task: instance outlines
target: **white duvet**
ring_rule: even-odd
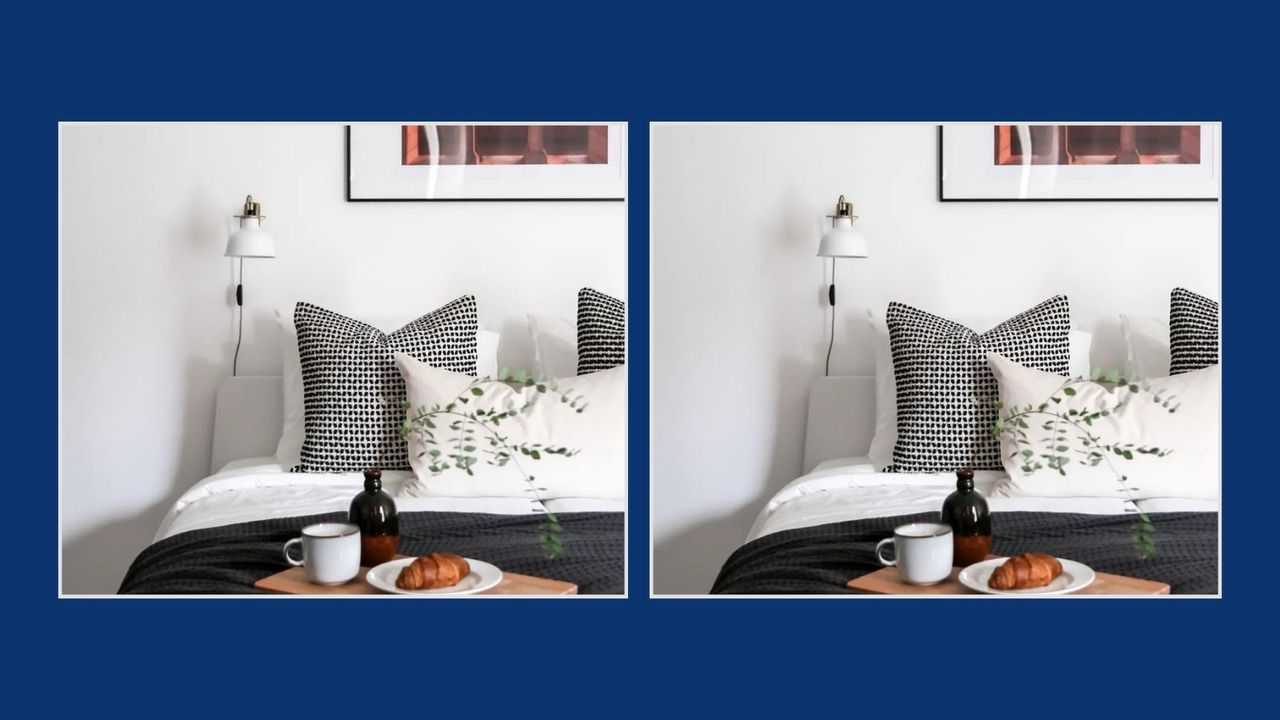
[[[771,499],[757,518],[746,539],[750,541],[775,532],[851,520],[940,511],[944,498],[956,488],[954,474],[878,473],[867,458],[848,458],[821,463],[810,473],[788,484]],[[1146,512],[1218,511],[1218,501],[1174,498],[1154,498],[1131,502],[1118,493],[1113,497],[1060,498],[1056,497],[995,497],[995,492],[1010,479],[1003,471],[976,471],[975,486],[986,498],[992,512],[1029,511],[1093,514],[1135,513],[1139,508]]]
[[[241,460],[230,463],[218,473],[199,482],[183,494],[169,511],[156,534],[156,541],[187,531],[257,520],[346,511],[352,499],[363,487],[362,473],[323,474],[286,472],[274,457]],[[398,511],[445,511],[502,514],[530,514],[538,511],[538,506],[530,499],[514,497],[411,497],[399,495],[401,486],[414,476],[411,471],[386,471],[383,475],[383,488],[395,497]],[[622,512],[625,506],[624,501],[584,498],[560,498],[543,503],[548,510],[559,513],[595,511]]]

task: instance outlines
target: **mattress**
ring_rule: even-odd
[[[777,532],[841,522],[940,511],[945,497],[955,490],[955,476],[950,473],[923,474],[878,472],[867,457],[830,460],[817,465],[814,471],[791,482],[774,495],[760,513],[747,536],[746,543]],[[1149,513],[1178,512],[1218,512],[1218,501],[1175,498],[1153,498],[1134,502],[1124,499],[1120,493],[1115,497],[1048,498],[1044,497],[1001,497],[997,495],[1009,478],[1003,471],[976,471],[975,486],[986,498],[992,512],[1037,512],[1106,515],[1132,513],[1139,509]]]
[[[316,515],[347,510],[353,497],[364,487],[362,473],[289,473],[272,456],[231,461],[217,473],[195,484],[176,501],[162,522],[154,538],[156,542],[184,532],[261,520]],[[515,515],[532,514],[540,511],[537,502],[526,498],[498,497],[412,497],[399,495],[401,487],[414,476],[411,471],[383,471],[383,488],[394,497],[400,512],[446,512]],[[624,512],[625,501],[588,498],[559,498],[543,502],[543,507],[557,514],[579,512]]]

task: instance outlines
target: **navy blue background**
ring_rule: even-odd
[[[257,714],[267,705],[345,707],[376,715],[424,717],[501,710],[536,716],[748,712],[807,717],[821,704],[840,716],[865,717],[874,707],[908,717],[971,712],[1094,713],[1122,704],[1154,718],[1245,702],[1274,677],[1274,659],[1246,660],[1246,648],[1273,646],[1277,536],[1273,366],[1277,144],[1274,22],[1209,5],[1130,11],[1117,4],[975,4],[949,11],[746,3],[718,8],[654,3],[526,4],[503,11],[496,4],[413,3],[396,8],[365,1],[342,6],[166,3],[143,8],[10,5],[4,24],[4,238],[9,304],[4,417],[7,465],[4,591],[9,698],[37,700],[46,711]],[[991,602],[715,600],[649,600],[648,591],[648,126],[650,120],[963,120],[1224,120],[1223,284],[1224,330],[1224,598],[1220,600]],[[377,602],[190,600],[57,600],[57,554],[58,120],[400,120],[422,119],[630,120],[630,599],[585,601]],[[77,424],[73,408],[91,398],[64,398],[66,432],[93,432]],[[1058,249],[1062,262],[1108,262]]]

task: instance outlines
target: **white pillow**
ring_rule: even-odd
[[[483,330],[477,330],[477,377],[486,378],[495,378],[499,373],[497,357],[500,343],[500,333]]]
[[[1011,480],[993,493],[999,496],[1161,498],[1217,499],[1220,471],[1219,461],[1220,371],[1217,365],[1200,370],[1151,380],[1151,392],[1110,391],[1098,383],[1073,384],[1075,395],[1057,394],[1063,401],[1055,406],[1065,410],[1098,410],[1104,401],[1109,408],[1124,400],[1124,407],[1083,426],[1104,444],[1154,447],[1173,451],[1164,457],[1133,452],[1133,460],[1113,455],[1094,467],[1080,464],[1075,450],[1083,448],[1073,427],[1065,433],[1067,453],[1072,459],[1065,476],[1046,468],[1024,475],[1021,462],[1009,456],[1020,449],[1002,437],[1001,457]],[[1062,386],[1064,378],[1024,366],[991,352],[987,360],[999,385],[1000,400],[1006,407],[1044,404]],[[1027,417],[1029,448],[1038,455],[1043,440],[1060,435],[1042,427],[1049,417]],[[1179,407],[1174,413],[1153,401],[1157,394]],[[1128,477],[1129,496],[1116,479],[1116,471]]]
[[[291,468],[301,464],[301,451],[305,438],[304,391],[299,356],[297,332],[293,320],[292,308],[287,311],[276,309],[276,318],[281,330],[282,340],[283,426],[276,452],[277,461],[282,467]],[[500,341],[500,333],[479,330],[477,334],[477,374],[481,377],[495,377],[497,373],[497,352]]]
[[[516,456],[524,470],[534,476],[543,500],[568,497],[624,499],[626,484],[626,366],[586,375],[555,380],[559,391],[575,397],[584,395],[587,409],[579,414],[554,393],[540,394],[532,386],[517,390],[497,380],[478,385],[485,394],[479,398],[469,395],[473,377],[433,367],[402,353],[396,353],[396,363],[406,384],[411,413],[420,407],[444,406],[462,396],[486,408],[504,409],[511,403],[518,407],[536,398],[533,408],[501,423],[498,430],[512,442],[535,442],[578,450],[575,456],[545,455],[537,460]],[[472,468],[474,476],[452,467],[437,475],[431,474],[429,458],[420,456],[425,447],[417,437],[409,438],[408,451],[415,478],[403,487],[400,494],[417,497],[534,497],[520,470],[512,462],[502,468],[488,464],[482,451],[476,454],[481,460]],[[436,439],[445,446],[459,434],[440,421],[435,430]],[[477,448],[486,449],[485,430],[476,428]]]
[[[1171,357],[1170,344],[1170,330],[1167,322],[1152,316],[1139,316],[1122,314],[1120,318],[1127,351],[1127,362],[1126,373],[1133,378],[1148,378],[1165,377],[1170,374]]]
[[[577,372],[577,337],[576,322],[557,316],[528,314],[529,331],[534,349],[535,365],[533,372],[537,378],[558,378],[575,376]]]
[[[868,453],[872,465],[879,469],[887,467],[893,463],[893,452],[897,439],[897,427],[896,382],[888,329],[885,317],[868,309],[867,316],[872,326],[875,357],[876,413],[875,431]],[[1090,358],[1092,333],[1073,329],[1069,332],[1069,371],[1072,377],[1087,377],[1090,372]],[[994,321],[990,319],[962,319],[954,321],[976,331],[983,331],[993,326]]]

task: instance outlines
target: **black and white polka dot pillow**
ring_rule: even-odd
[[[578,293],[577,321],[578,375],[609,369],[625,363],[625,343],[626,327],[624,302],[593,289],[583,288]]]
[[[1171,293],[1169,330],[1170,334],[1170,376],[1201,369],[1219,363],[1219,303],[1182,288],[1175,288]]]
[[[374,465],[387,469],[410,469],[406,443],[397,433],[405,414],[400,404],[406,396],[405,385],[392,356],[399,351],[439,368],[474,375],[476,370],[478,321],[474,296],[461,297],[387,335],[372,326],[307,303],[298,302],[294,314],[302,376],[305,436],[299,465],[291,469],[296,472],[352,472]]]
[[[957,323],[897,302],[891,303],[886,314],[896,382],[898,435],[893,454],[893,472],[949,472],[961,467],[998,470],[1002,467],[998,443],[989,432],[997,417],[991,403],[998,398],[998,385],[987,363],[987,353],[994,352],[1027,367],[1064,375],[1068,374],[1070,318],[1067,297],[1056,296],[980,334]]]

